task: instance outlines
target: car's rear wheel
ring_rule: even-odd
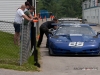
[[[100,43],[99,46],[99,51],[98,56],[100,56]]]

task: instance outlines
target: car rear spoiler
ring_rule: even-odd
[[[91,23],[86,23],[90,26],[97,26],[99,24]]]

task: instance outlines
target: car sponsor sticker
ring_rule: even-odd
[[[74,46],[79,47],[84,45],[84,42],[69,42],[69,46]]]

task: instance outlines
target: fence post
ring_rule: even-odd
[[[21,36],[20,37],[20,44],[21,42],[20,46],[21,44],[20,49],[20,67],[22,64],[22,52],[23,40],[22,42],[23,38],[23,27],[24,29],[23,25],[24,27],[23,22],[25,21],[22,21],[22,25],[20,25]]]
[[[34,51],[32,55],[34,55],[34,59],[35,63],[34,65],[38,67],[40,67],[40,64],[38,62],[38,51],[36,47],[36,25],[38,24],[35,24],[39,21],[37,19],[32,21],[34,22],[33,32],[32,35],[33,33],[33,38],[31,39],[34,39]]]

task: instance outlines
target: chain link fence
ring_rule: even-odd
[[[22,25],[21,28],[22,26],[21,33],[21,37],[20,42],[21,40],[20,44],[21,42],[20,46],[15,45],[14,42],[14,36],[15,30],[14,32],[13,22],[1,21],[0,22],[0,63],[5,64],[16,64],[21,65],[26,62],[27,62],[27,60],[34,50],[32,52],[31,47],[31,24],[29,21],[28,25]],[[37,30],[38,30],[39,26],[39,24],[38,26],[37,24],[36,29]],[[37,33],[35,34],[38,34],[38,31],[35,32]],[[38,24],[40,23],[36,23]]]
[[[3,64],[19,64],[19,57],[20,57],[19,53],[20,51],[20,47],[15,45],[14,44],[13,38],[14,36],[14,31],[13,22],[1,21],[0,22],[0,63]]]
[[[22,23],[21,36],[21,45],[20,58],[20,65],[21,65],[26,62],[27,62],[28,57],[29,58],[31,50],[31,23],[29,21],[28,25],[23,25]]]
[[[32,54],[34,50],[34,46],[32,50],[31,48],[31,24],[29,21],[28,25],[23,25],[22,23],[21,35],[20,42],[21,40],[20,44],[21,42],[20,46],[15,45],[14,42],[14,33],[15,33],[14,29],[13,22],[4,21],[0,21],[0,64],[12,64],[17,65],[15,64],[20,65],[21,65],[26,62],[27,62],[27,60]],[[40,21],[36,23],[36,35],[40,34],[39,33],[39,25],[40,25],[47,20],[44,19],[45,20],[40,19],[42,20],[38,20]],[[48,20],[52,20],[50,19],[49,19]]]

